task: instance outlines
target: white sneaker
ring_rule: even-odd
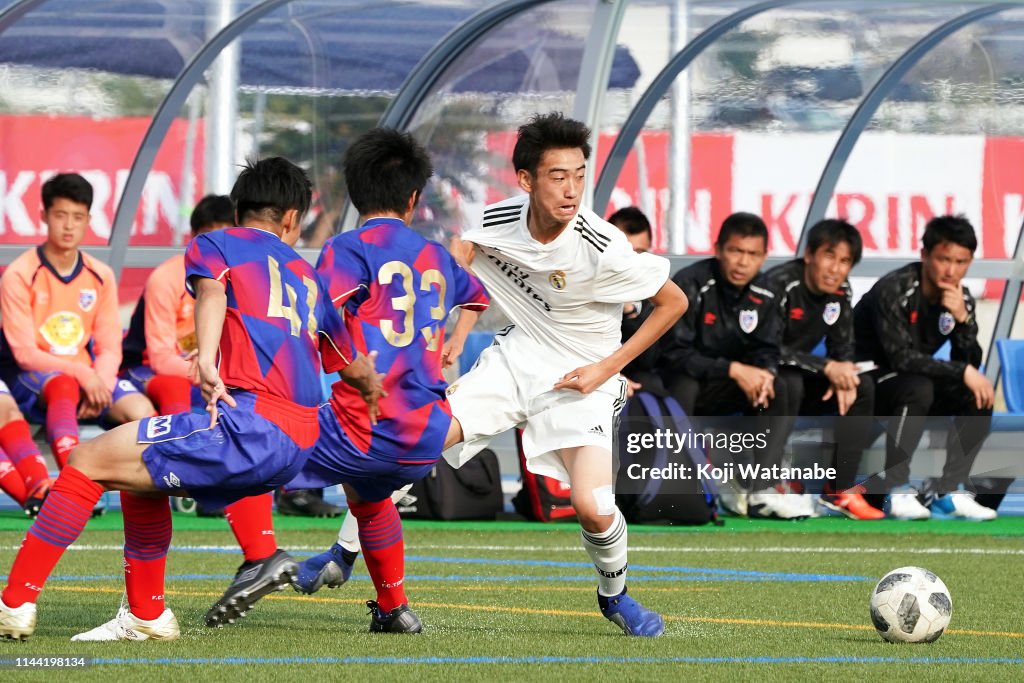
[[[975,521],[987,521],[995,519],[997,515],[996,511],[977,503],[972,492],[958,490],[936,498],[931,505],[931,513],[938,519],[959,519]]]
[[[890,518],[902,520],[925,520],[931,517],[931,511],[919,501],[917,493],[914,489],[902,488],[890,493],[887,513]]]
[[[37,612],[35,603],[27,602],[16,608],[8,607],[0,597],[0,639],[24,640],[33,634],[37,618]]]
[[[769,518],[795,520],[805,519],[813,514],[813,508],[802,494],[782,494],[773,488],[750,493],[747,500],[749,518]]]
[[[169,609],[165,609],[160,616],[152,620],[143,620],[134,616],[126,605],[122,605],[115,618],[89,631],[72,636],[71,641],[121,641],[170,640],[177,639],[180,635],[180,629],[175,616]]]
[[[748,494],[737,487],[731,487],[724,485],[719,492],[718,498],[721,508],[725,511],[733,515],[740,517],[746,517],[748,513]]]

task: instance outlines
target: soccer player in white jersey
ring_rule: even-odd
[[[523,195],[487,207],[481,227],[465,233],[456,249],[513,324],[496,336],[496,344],[483,351],[475,367],[447,390],[454,418],[447,445],[466,441],[453,466],[464,464],[495,436],[517,426],[523,428],[523,446],[530,471],[569,482],[582,531],[582,542],[598,572],[598,603],[603,614],[630,636],[659,636],[664,630],[662,617],[626,595],[627,528],[613,496],[612,420],[625,399],[625,382],[619,370],[660,337],[686,311],[687,298],[669,278],[669,262],[661,256],[635,253],[623,233],[581,204],[591,131],[583,124],[556,113],[535,117],[521,127],[512,158]],[[324,585],[340,585],[351,571],[349,565],[342,574],[326,552],[303,569],[310,580],[299,587],[308,593]],[[654,307],[650,317],[626,343],[619,345],[623,304],[649,299]]]

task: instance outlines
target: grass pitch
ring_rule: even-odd
[[[594,572],[579,544],[577,528],[572,524],[406,522],[407,592],[426,629],[419,637],[370,634],[364,601],[374,596],[361,561],[347,586],[308,597],[285,591],[265,599],[239,624],[217,630],[202,626],[202,615],[230,580],[242,559],[224,522],[175,514],[175,536],[168,564],[167,601],[182,625],[182,639],[167,643],[70,643],[69,637],[114,617],[122,593],[120,516],[113,513],[91,522],[76,548],[66,554],[40,600],[37,634],[26,643],[0,642],[0,661],[37,655],[92,657],[92,667],[74,673],[75,680],[263,680],[285,675],[427,681],[469,680],[793,680],[854,679],[1024,680],[1024,602],[1020,597],[1024,518],[1003,518],[991,523],[945,522],[856,522],[840,519],[815,519],[797,523],[729,519],[724,528],[631,527],[630,594],[666,615],[666,635],[652,640],[625,637],[597,612]],[[868,597],[877,580],[890,569],[905,565],[921,565],[940,575],[951,591],[954,609],[950,629],[931,645],[893,645],[880,640],[868,619]],[[302,557],[326,548],[333,542],[338,520],[277,518],[279,544]],[[14,513],[0,513],[0,574],[7,571],[29,522]],[[5,680],[50,680],[64,673],[41,669],[0,672]]]

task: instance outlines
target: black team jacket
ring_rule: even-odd
[[[804,281],[805,265],[803,259],[796,259],[771,269],[765,275],[769,288],[775,293],[781,320],[780,365],[795,367],[814,374],[822,374],[828,360],[853,361],[855,357],[852,294],[848,281],[834,294],[813,294]],[[826,344],[826,358],[811,353],[824,337]]]
[[[969,318],[963,323],[957,323],[950,312],[939,304],[932,304],[925,300],[921,286],[921,262],[914,262],[884,275],[858,303],[854,310],[856,359],[874,361],[883,371],[916,374],[938,379],[961,380],[967,365],[979,366],[982,359],[982,350],[977,340],[978,328],[975,318],[975,300],[965,286],[961,288]],[[951,343],[950,361],[937,360],[932,356],[948,339]]]
[[[779,363],[779,319],[776,298],[760,274],[742,290],[728,284],[721,275],[717,259],[709,258],[682,269],[673,276],[673,280],[684,292],[690,301],[688,310],[663,338],[659,363],[665,378],[682,373],[699,380],[728,378],[729,365],[733,360],[775,372]]]

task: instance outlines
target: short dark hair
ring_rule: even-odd
[[[861,260],[863,249],[862,237],[856,227],[842,219],[823,219],[812,226],[808,232],[807,248],[812,254],[817,252],[824,244],[834,248],[841,242],[846,242],[849,246],[854,266]]]
[[[762,218],[754,214],[745,212],[737,212],[728,216],[722,223],[716,241],[716,246],[720,248],[734,235],[741,237],[763,237],[766,249],[768,244],[768,230]]]
[[[43,183],[41,191],[44,210],[49,210],[57,198],[63,198],[85,205],[91,210],[93,199],[93,189],[91,185],[84,177],[77,173],[61,173],[53,176]]]
[[[608,217],[608,222],[614,225],[628,235],[646,234],[652,237],[652,230],[650,222],[644,213],[638,207],[630,206],[618,210]]]
[[[926,225],[922,240],[924,250],[929,252],[936,246],[944,242],[951,242],[966,248],[973,254],[977,248],[977,238],[973,226],[963,214],[956,215],[945,215],[932,218]]]
[[[193,234],[218,223],[223,223],[231,225],[235,223],[235,212],[234,205],[229,197],[225,195],[216,195],[210,194],[202,198],[195,206],[190,217],[190,224]]]
[[[432,163],[426,150],[408,133],[391,128],[375,128],[358,137],[349,147],[345,154],[343,166],[349,199],[362,216],[372,212],[388,211],[401,214],[405,212],[410,197],[415,193],[418,200],[427,182],[433,173]]]
[[[589,159],[591,152],[590,139],[591,131],[583,122],[566,118],[558,111],[544,115],[536,114],[525,124],[519,127],[517,140],[512,158],[515,171],[527,170],[531,175],[535,175],[543,153],[550,149],[581,149],[585,159]]]
[[[273,157],[259,160],[249,160],[238,176],[229,196],[234,203],[238,221],[243,223],[251,217],[279,224],[288,210],[295,209],[301,216],[307,212],[311,204],[312,185],[305,171],[283,157]]]

